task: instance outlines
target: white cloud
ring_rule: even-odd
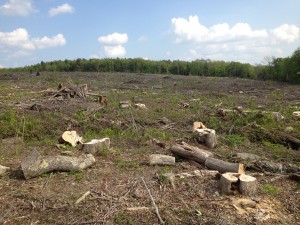
[[[173,31],[177,38],[175,43],[179,43],[185,41],[190,41],[199,43],[206,42],[214,42],[231,41],[245,39],[267,38],[268,34],[265,29],[261,30],[254,30],[246,23],[238,23],[231,28],[227,23],[217,24],[210,27],[207,27],[201,24],[197,16],[189,16],[188,20],[181,18],[173,18],[171,21],[174,28]]]
[[[111,58],[124,57],[126,54],[126,49],[121,45],[114,45],[112,46],[104,46],[104,50],[106,57]]]
[[[46,36],[45,36],[41,38],[36,38],[32,39],[32,42],[36,48],[41,49],[46,48],[50,48],[60,46],[62,46],[66,44],[66,40],[62,34],[57,34],[57,35],[50,38]]]
[[[187,19],[183,18],[173,18],[171,21],[173,34],[175,35],[175,43],[179,45],[184,42],[189,42],[181,47],[187,46],[187,48],[182,54],[176,57],[184,60],[205,59],[258,63],[266,56],[285,57],[290,54],[292,50],[288,50],[288,44],[295,43],[289,47],[293,48],[299,42],[300,36],[299,26],[284,24],[272,30],[264,29],[255,30],[247,23],[237,23],[231,27],[226,23],[216,24],[209,27],[200,23],[197,16],[191,16]]]
[[[59,14],[70,13],[74,13],[75,11],[74,7],[66,3],[65,4],[58,6],[54,8],[51,8],[48,12],[51,17],[54,16],[58,15]]]
[[[37,49],[50,48],[56,47],[58,46],[62,46],[66,44],[66,40],[62,34],[58,34],[52,37],[49,37],[45,36],[41,38],[31,38],[27,30],[23,28],[19,28],[11,32],[0,32],[0,49],[2,52],[11,53],[10,56],[13,57],[19,57],[29,55],[31,50],[32,51]]]
[[[0,14],[12,16],[27,16],[31,13],[36,12],[36,11],[33,6],[32,0],[9,0],[8,2],[1,6],[0,7]]]
[[[128,35],[125,33],[121,34],[116,32],[111,34],[110,34],[106,36],[100,36],[98,39],[98,41],[102,44],[117,45],[124,44],[128,42]]]
[[[293,25],[284,24],[271,31],[277,40],[284,42],[290,43],[296,41],[299,37],[299,29],[297,26]]]

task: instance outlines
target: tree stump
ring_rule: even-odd
[[[25,179],[36,177],[42,174],[47,173],[54,171],[81,171],[95,164],[95,159],[92,154],[85,155],[80,157],[58,156],[43,157],[37,150],[33,150],[26,158],[22,160],[21,164],[21,168],[23,172]]]
[[[209,148],[215,148],[217,144],[216,131],[212,129],[207,129],[208,128],[204,129],[196,129],[194,133],[193,131],[193,136],[197,141],[199,143],[203,143]]]
[[[10,168],[5,166],[0,165],[0,176],[4,175],[4,174],[10,170]]]
[[[82,149],[84,153],[89,153],[95,155],[99,154],[100,153],[104,150],[108,150],[110,147],[110,139],[108,138],[103,138],[101,139],[93,139],[89,142],[85,143],[83,143],[83,145]]]
[[[239,163],[235,163],[225,162],[225,161],[213,158],[207,158],[205,162],[205,166],[210,169],[219,171],[221,173],[231,172],[240,174],[244,174],[244,165]]]
[[[82,137],[79,136],[76,132],[77,131],[65,131],[62,135],[60,139],[59,140],[60,143],[68,143],[72,145],[73,147],[77,147],[75,146],[79,143],[83,144],[82,143],[82,139],[83,141]]]
[[[175,163],[175,157],[166,155],[158,154],[152,154],[151,156],[150,154],[149,160],[149,164],[152,165],[174,165]]]
[[[239,176],[240,183],[239,186],[239,190],[241,194],[248,196],[252,196],[256,194],[257,190],[257,180],[256,178],[249,175],[248,175],[243,174]]]
[[[238,182],[238,178],[232,174],[230,173],[224,173],[226,174],[222,174],[220,181],[220,188],[221,194],[232,194],[234,190],[237,186]]]

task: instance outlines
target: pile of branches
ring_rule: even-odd
[[[75,85],[70,83],[66,86],[61,85],[63,84],[59,84],[57,91],[53,93],[54,92],[51,92],[52,96],[49,98],[58,98],[68,99],[77,97],[82,98],[86,98],[88,93],[88,89],[87,84]]]

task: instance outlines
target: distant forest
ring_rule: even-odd
[[[246,63],[235,62],[215,61],[201,59],[189,62],[187,61],[173,60],[162,60],[158,61],[146,60],[140,58],[104,59],[91,59],[61,60],[46,62],[42,62],[34,65],[10,69],[0,69],[3,71],[22,71],[35,72],[39,71],[58,72],[73,72],[77,71],[82,72],[123,72],[130,73],[153,74],[164,74],[185,75],[225,77],[236,77],[263,80],[271,80],[294,83],[300,83],[300,47],[289,57],[283,58],[278,58],[272,57],[266,58],[266,65],[253,65]]]

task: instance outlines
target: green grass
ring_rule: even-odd
[[[262,191],[265,193],[274,197],[277,196],[280,191],[280,188],[277,187],[270,184],[266,184],[262,187]]]

